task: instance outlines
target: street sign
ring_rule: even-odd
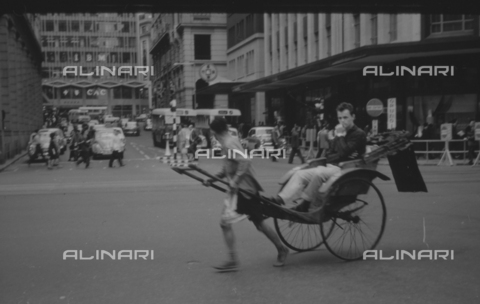
[[[396,127],[396,98],[389,98],[387,101],[387,113],[388,117],[387,124],[387,129],[392,130],[394,130]]]
[[[207,82],[210,82],[214,80],[217,76],[217,71],[214,65],[213,64],[205,63],[200,69],[200,77]]]
[[[452,140],[452,125],[451,123],[441,124],[441,140],[445,141],[449,141]]]
[[[367,102],[366,108],[367,114],[371,116],[372,117],[376,117],[380,116],[383,112],[383,104],[381,100],[377,99],[374,98]]]
[[[377,135],[378,133],[378,121],[379,120],[376,119],[372,120],[372,131],[373,135]]]

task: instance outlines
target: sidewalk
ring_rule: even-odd
[[[23,150],[23,151],[11,158],[7,160],[6,161],[4,164],[0,164],[0,172],[1,172],[20,159],[26,155],[27,155],[27,150]]]

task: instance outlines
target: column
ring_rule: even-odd
[[[303,65],[305,62],[305,54],[304,39],[303,20],[304,14],[297,14],[297,55],[297,66]]]
[[[277,39],[278,23],[278,18],[279,18],[278,14],[272,14],[272,72],[270,73],[274,74],[278,73],[279,64],[278,55],[278,43]]]
[[[307,14],[307,43],[308,51],[307,56],[308,54],[307,63],[309,63],[315,61],[315,53],[316,49],[315,45],[314,26],[314,16],[312,13],[308,13],[310,14]]]
[[[286,20],[286,18],[287,14],[280,14],[279,19],[279,35],[280,39],[279,43],[280,47],[280,71],[285,71],[287,68],[287,60],[286,47],[285,26],[287,25]]]
[[[295,56],[296,56],[295,52],[294,31],[294,23],[296,14],[294,14],[290,13],[289,15],[288,13],[288,22],[287,20],[288,26],[288,65],[290,69],[295,67]]]
[[[265,12],[264,17],[264,50],[265,50],[264,54],[264,58],[265,76],[269,76],[271,73],[271,62],[272,58],[271,58],[270,54],[272,50],[270,48],[272,36],[271,25],[271,19],[269,14]]]

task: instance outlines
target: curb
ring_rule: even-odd
[[[21,153],[6,161],[5,164],[1,165],[0,166],[0,172],[4,171],[7,168],[16,162],[20,159],[27,155],[27,150],[25,150],[21,152]]]

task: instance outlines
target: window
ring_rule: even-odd
[[[232,26],[232,27],[228,29],[227,37],[228,43],[228,48],[230,48],[235,45],[235,26]]]
[[[67,30],[67,22],[64,20],[60,20],[58,24],[59,28],[59,32],[66,32]]]
[[[377,44],[378,32],[377,15],[378,14],[372,14],[371,17],[371,43],[373,44]]]
[[[246,74],[249,75],[254,73],[255,72],[254,65],[254,50],[250,51],[246,54]]]
[[[47,20],[45,24],[45,28],[47,32],[53,32],[54,30],[54,21],[50,20]]]
[[[130,53],[126,52],[122,53],[122,62],[125,63],[131,63],[131,58]]]
[[[360,45],[360,15],[358,14],[354,14],[353,16],[354,34],[354,47],[359,47]]]
[[[67,52],[60,52],[60,62],[67,62],[68,60],[68,56]]]
[[[230,60],[228,64],[229,76],[230,79],[234,80],[236,79],[235,70],[235,59],[231,60]]]
[[[466,31],[473,30],[473,15],[430,15],[430,34],[440,34],[448,32],[453,32]]]
[[[394,41],[397,40],[397,14],[390,14],[390,32],[389,30],[390,41]]]
[[[121,92],[122,92],[120,85],[119,87],[114,87],[113,90],[113,98],[115,99],[119,99],[123,98],[120,96],[122,96]]]
[[[80,30],[80,22],[78,21],[73,20],[72,22],[71,20],[71,31],[74,32],[79,32]]]
[[[246,17],[246,33],[245,38],[247,38],[254,34],[254,16],[255,15],[251,14]]]
[[[124,86],[122,88],[122,98],[125,99],[132,99],[132,88]]]
[[[237,24],[236,29],[236,43],[237,43],[241,42],[244,38],[245,36],[244,21],[242,20]]]
[[[129,31],[130,33],[130,23],[128,22],[122,22],[122,32],[128,33]]]
[[[245,76],[245,70],[244,59],[244,55],[242,55],[237,58],[237,69],[236,67],[237,73],[237,78],[241,78]]]
[[[94,31],[94,27],[92,26],[94,26],[92,21],[84,21],[84,31],[87,32],[92,32]]]
[[[47,52],[47,62],[55,62],[55,52]]]
[[[211,48],[210,35],[194,35],[194,52],[195,60],[210,60],[211,58]]]

